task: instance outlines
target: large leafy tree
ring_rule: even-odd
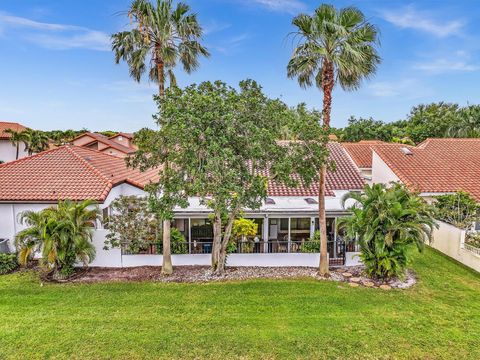
[[[240,83],[239,91],[220,82],[207,82],[182,89],[168,89],[166,98],[159,102],[158,131],[143,130],[137,135],[139,150],[134,159],[135,165],[145,168],[152,168],[166,163],[170,164],[168,171],[161,171],[159,183],[150,188],[154,195],[161,190],[165,203],[155,202],[169,212],[172,204],[188,205],[187,196],[195,196],[212,211],[213,231],[212,270],[221,275],[225,268],[228,243],[231,237],[234,222],[244,209],[258,209],[267,195],[267,182],[275,180],[295,187],[300,179],[309,184],[316,175],[315,167],[326,161],[327,153],[325,149],[326,137],[317,121],[317,114],[312,115],[303,107],[292,111],[278,100],[268,99],[254,81],[248,80]],[[277,123],[283,115],[296,118],[294,130],[299,141],[289,142],[277,141],[278,130]]]
[[[174,7],[172,0],[157,0],[155,4],[147,0],[134,0],[128,13],[133,26],[132,30],[120,32],[112,35],[112,49],[115,54],[115,60],[118,64],[122,59],[128,64],[131,77],[139,82],[146,71],[149,79],[159,85],[159,100],[165,96],[165,80],[168,75],[171,85],[176,85],[176,80],[173,70],[179,62],[187,73],[194,71],[199,65],[199,58],[203,56],[208,57],[210,52],[200,43],[203,32],[195,14],[191,13],[188,5],[180,2]],[[164,243],[162,273],[169,275],[173,272],[170,253],[170,225],[172,210],[160,211],[159,216],[163,218],[163,233]],[[163,203],[171,203],[171,198],[166,194]],[[169,163],[164,163],[163,167],[165,172],[169,171]],[[165,207],[153,205],[158,209]],[[154,204],[153,198],[150,204]]]
[[[67,200],[59,202],[57,206],[53,206],[37,212],[33,211],[26,211],[21,214],[21,222],[25,224],[27,228],[19,232],[16,237],[16,244],[18,251],[19,263],[26,264],[33,254],[38,251],[42,253],[41,262],[47,269],[53,271],[54,278],[65,278],[71,275],[76,261],[81,261],[86,266],[95,258],[95,249],[91,241],[95,223],[98,217],[98,210],[91,201],[75,202]]]
[[[388,187],[384,184],[375,184],[371,186],[366,185],[363,193],[351,192],[343,198],[344,203],[349,199],[356,201],[351,208],[352,216],[338,218],[338,228],[345,231],[345,235],[348,240],[358,241],[361,250],[360,258],[366,267],[367,274],[372,277],[379,278],[386,278],[402,276],[409,261],[409,251],[412,246],[422,251],[426,241],[431,239],[432,230],[436,226],[434,218],[435,211],[432,206],[416,194],[411,193],[402,185],[398,184]]]
[[[301,14],[294,18],[292,22],[296,29],[294,33],[298,43],[287,66],[287,73],[290,78],[296,78],[302,87],[317,86],[323,93],[322,119],[325,130],[329,132],[331,115],[332,93],[334,88],[337,83],[345,90],[355,90],[360,87],[362,80],[373,75],[380,61],[376,48],[378,41],[378,29],[366,20],[364,14],[355,7],[349,7],[338,10],[333,5],[323,4],[315,10],[313,15]],[[319,217],[321,245],[321,251],[319,271],[322,275],[328,273],[327,243],[325,205],[325,189],[326,167],[324,166],[319,169]]]

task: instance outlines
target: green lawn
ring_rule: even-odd
[[[33,272],[0,276],[0,359],[54,358],[97,359],[120,358],[126,359],[149,358],[250,358],[254,359],[293,358],[430,358],[480,359],[480,276],[431,250],[415,257],[414,268],[420,278],[419,284],[408,290],[387,291],[363,288],[351,288],[343,284],[307,279],[302,280],[272,281],[261,280],[241,282],[198,284],[128,283],[110,283],[87,285],[41,285]]]

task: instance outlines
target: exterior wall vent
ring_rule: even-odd
[[[318,204],[318,201],[313,198],[307,198],[303,199],[305,200],[307,204],[312,204],[310,205]]]
[[[265,201],[265,204],[270,205],[275,205],[275,201],[271,198],[267,198]]]

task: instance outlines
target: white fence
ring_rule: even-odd
[[[438,221],[439,228],[434,230],[433,235],[433,241],[431,245],[434,248],[458,261],[463,264],[479,272],[480,272],[480,255],[469,249],[468,250],[468,245],[465,245],[465,240],[466,232],[452,225]]]
[[[248,266],[271,267],[288,267],[297,266],[316,267],[319,263],[319,253],[270,253],[268,254],[230,254],[227,259],[227,266]],[[108,232],[107,230],[96,230],[93,237],[93,242],[96,249],[96,257],[90,266],[97,267],[124,267],[147,266],[161,266],[162,262],[162,255],[122,255],[121,250],[117,248],[108,250],[103,250],[105,237]],[[187,265],[211,265],[211,254],[183,254],[181,255],[172,255],[172,262],[174,266]],[[358,253],[350,252],[346,252],[345,266],[359,265]]]

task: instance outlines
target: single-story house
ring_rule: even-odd
[[[91,199],[97,201],[104,217],[109,215],[112,201],[122,195],[145,196],[144,186],[158,179],[158,170],[152,170],[142,173],[126,166],[124,159],[84,146],[66,145],[27,158],[0,165],[0,238],[9,239],[12,243],[16,233],[23,228],[18,216],[25,210],[40,210],[64,199],[78,200]],[[292,265],[317,266],[319,253],[302,253],[300,245],[310,240],[318,226],[318,185],[290,188],[270,181],[267,199],[259,210],[245,209],[245,217],[254,219],[259,225],[254,254],[232,253],[228,259],[230,265],[285,266]],[[340,264],[352,262],[353,248],[349,249],[336,232],[336,219],[347,214],[341,203],[342,198],[348,191],[361,191],[364,185],[363,179],[354,163],[339,143],[331,142],[329,146],[331,159],[336,162],[336,170],[327,172],[326,193],[327,232],[329,237],[329,252],[331,264]],[[176,208],[173,225],[182,232],[188,245],[188,254],[174,256],[174,264],[209,264],[213,231],[209,217],[210,210],[200,203],[199,198],[190,198],[188,208]],[[97,249],[97,257],[93,266],[161,265],[161,259],[153,246],[151,253],[129,254],[122,249],[102,250],[107,230],[99,223],[94,233],[94,242]]]
[[[74,145],[92,149],[111,155],[122,158],[124,158],[134,153],[137,148],[132,144],[133,134],[123,133],[118,133],[110,137],[97,133],[86,132],[78,136],[72,140],[72,144]]]
[[[18,132],[24,131],[28,128],[18,123],[10,122],[0,122],[0,163],[3,162],[3,163],[11,161],[16,160],[17,153],[17,149],[16,145],[12,144],[11,139],[11,134],[5,131],[8,130],[12,130]],[[19,144],[18,158],[22,158],[29,155],[25,150],[25,146],[23,144]]]

